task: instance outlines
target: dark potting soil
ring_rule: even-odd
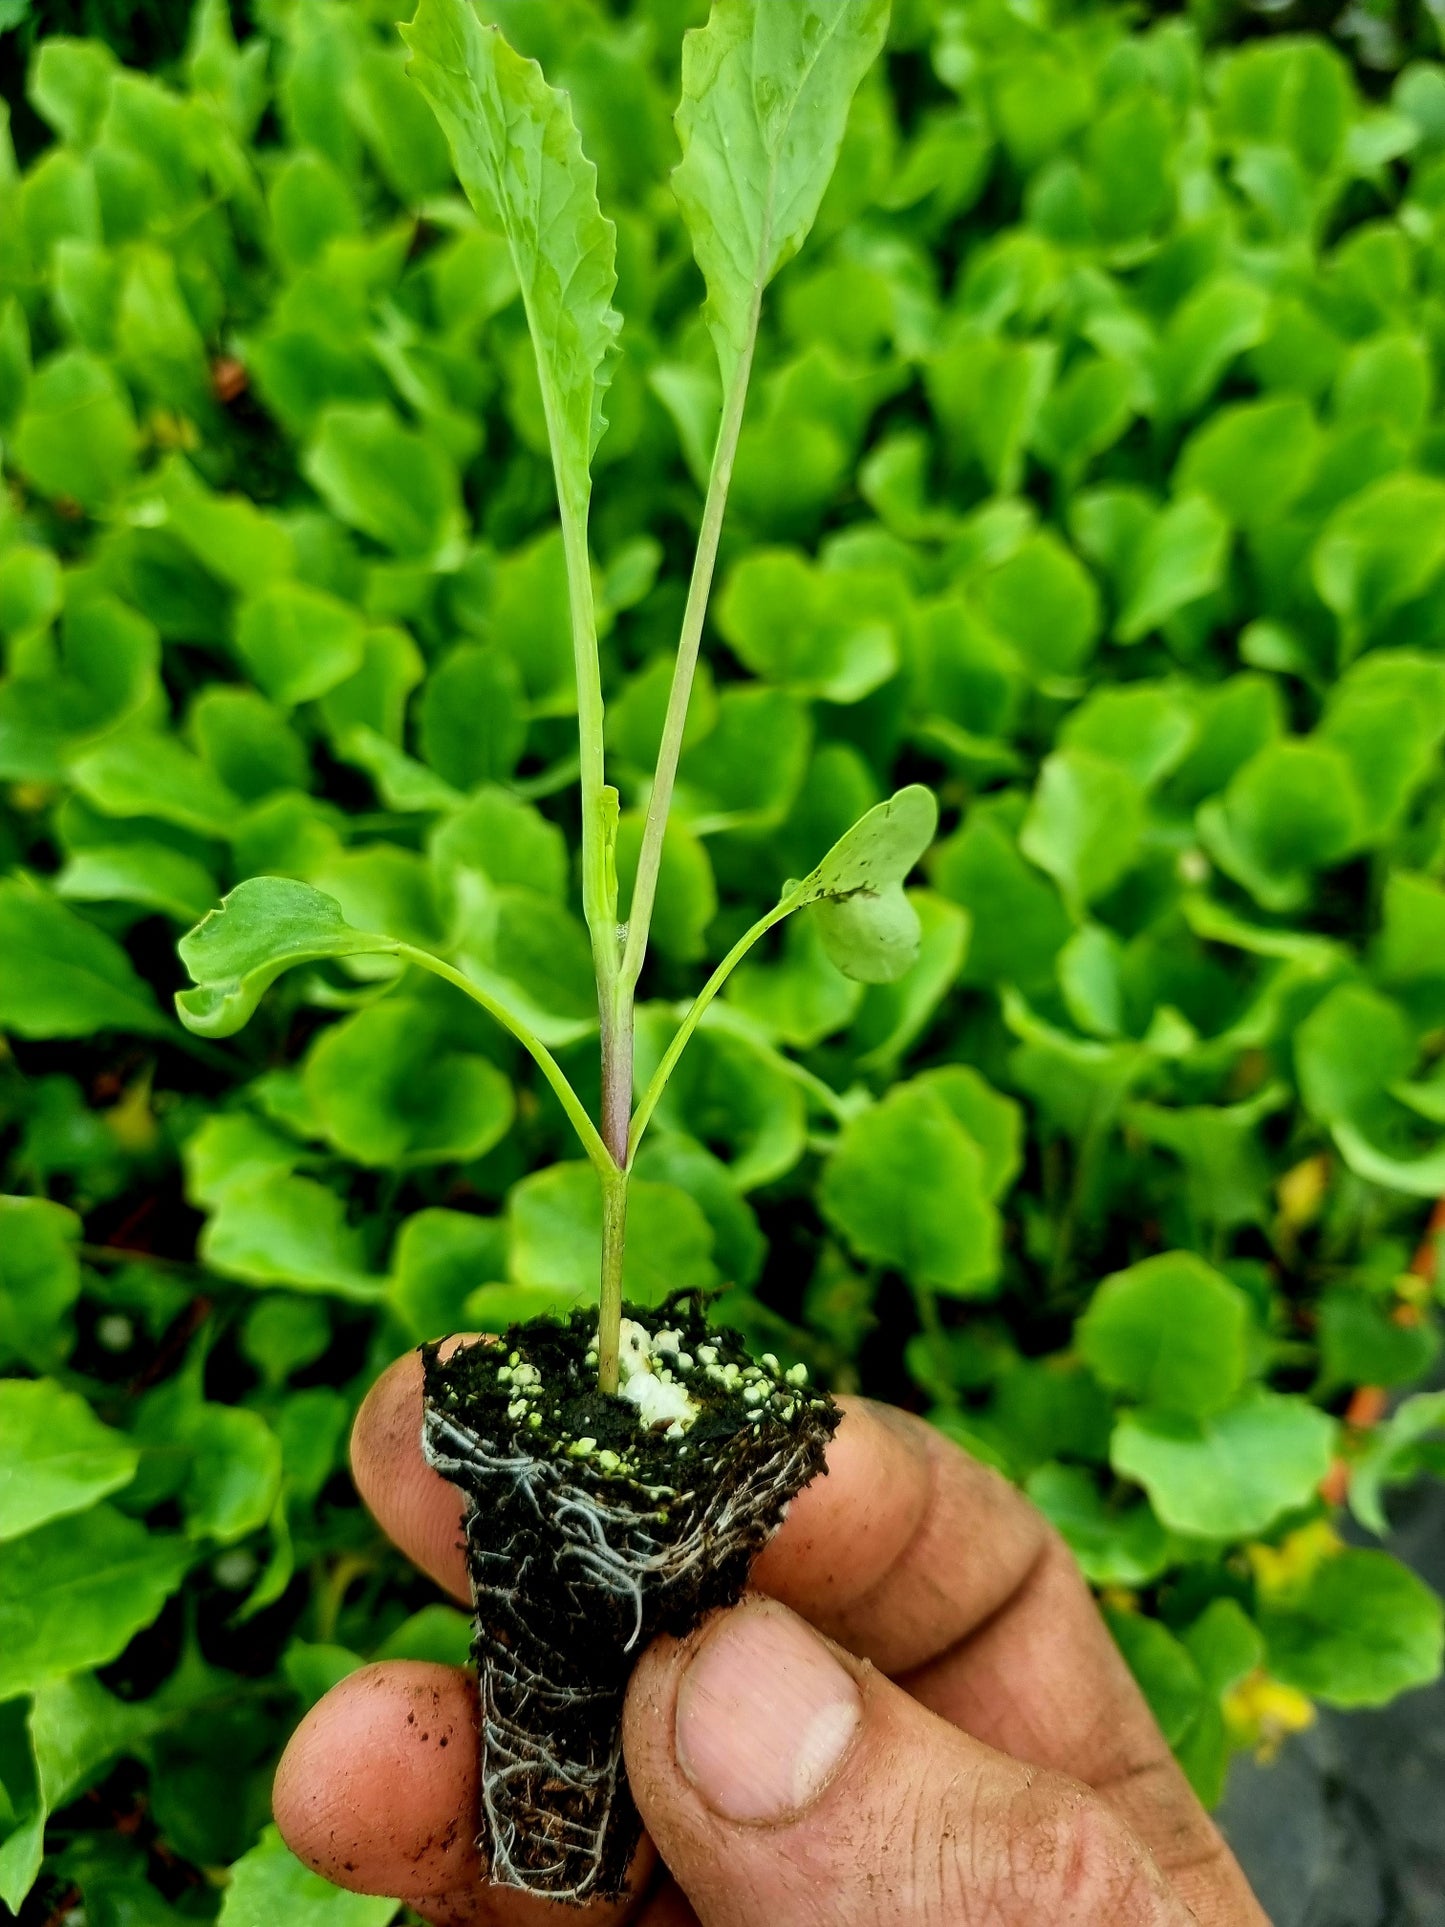
[[[839,1414],[831,1399],[767,1354],[755,1361],[736,1332],[709,1329],[701,1295],[680,1292],[658,1307],[625,1306],[624,1315],[652,1335],[654,1349],[697,1411],[685,1428],[664,1418],[649,1427],[635,1403],[596,1389],[596,1311],[574,1313],[565,1323],[536,1319],[441,1359],[436,1346],[424,1347],[424,1452],[432,1464],[466,1493],[466,1548],[474,1601],[482,1742],[480,1848],[491,1881],[574,1902],[620,1894],[641,1832],[621,1759],[620,1718],[627,1681],[638,1655],[657,1632],[688,1633],[709,1611],[737,1600],[755,1557],[800,1489],[820,1472]]]

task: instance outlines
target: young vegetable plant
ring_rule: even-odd
[[[460,181],[484,226],[506,238],[526,309],[550,443],[569,586],[580,751],[582,900],[596,973],[602,1105],[595,1121],[523,1014],[449,961],[393,935],[352,929],[333,900],[300,881],[268,876],[241,884],[180,945],[196,987],[177,997],[183,1022],[210,1038],[237,1031],[282,970],[326,959],[378,952],[443,978],[483,1007],[536,1059],[597,1171],[603,1200],[599,1308],[563,1326],[537,1321],[447,1359],[426,1348],[426,1449],[431,1462],[467,1491],[483,1725],[483,1847],[492,1879],[568,1899],[620,1891],[638,1828],[621,1773],[618,1719],[631,1653],[659,1627],[681,1630],[741,1589],[750,1559],[798,1488],[818,1471],[836,1412],[770,1356],[755,1364],[732,1334],[710,1332],[698,1304],[675,1298],[658,1315],[622,1303],[629,1178],[642,1136],[686,1045],[738,962],[773,927],[794,913],[816,917],[825,950],[845,974],[873,983],[896,979],[917,955],[919,924],[901,886],[934,835],[937,809],[928,790],[911,786],[866,814],[734,944],[698,992],[646,1088],[634,1103],[633,1014],[659,888],[665,838],[766,285],[805,242],[836,160],[853,94],[885,40],[889,0],[720,0],[684,45],[676,194],[706,286],[705,316],[721,370],[722,406],[631,900],[620,906],[617,855],[620,800],[604,769],[603,691],[588,542],[592,458],[606,425],[602,406],[619,345],[613,226],[603,215],[567,100],[462,0],[423,0],[405,36],[413,74],[447,138]]]
[[[851,98],[886,33],[888,0],[717,0],[707,27],[687,35],[677,126],[684,156],[672,180],[708,290],[705,312],[722,375],[723,404],[631,901],[620,917],[616,854],[619,796],[604,774],[603,696],[588,541],[592,457],[606,424],[602,406],[618,348],[613,225],[603,215],[567,100],[461,0],[425,0],[403,34],[414,53],[410,68],[447,135],[461,182],[483,222],[506,237],[522,290],[549,432],[569,584],[580,746],[583,904],[596,972],[601,1045],[601,1117],[595,1123],[551,1053],[516,1009],[440,957],[395,937],[351,928],[333,899],[301,882],[272,876],[242,883],[179,944],[196,987],[176,997],[182,1022],[213,1039],[237,1032],[281,971],[324,959],[380,952],[445,979],[488,1011],[531,1054],[562,1104],[600,1178],[604,1205],[598,1367],[600,1389],[618,1391],[620,1311],[629,1173],[648,1123],[690,1037],[737,964],[770,929],[795,912],[816,916],[826,950],[843,973],[866,982],[893,981],[917,955],[918,923],[901,885],[934,836],[937,809],[928,790],[912,785],[869,812],[729,950],[697,995],[646,1089],[633,1106],[633,1015],[661,873],[664,841],[766,285],[805,241],[835,163]]]

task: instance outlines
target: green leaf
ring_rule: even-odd
[[[287,708],[326,694],[360,670],[364,657],[365,621],[356,609],[332,595],[300,583],[281,581],[259,590],[242,604],[236,618],[236,649],[264,691],[277,703]]]
[[[513,1120],[512,1090],[503,1074],[483,1057],[445,1048],[434,1019],[418,1005],[392,1000],[359,1012],[324,1031],[305,1058],[304,1089],[324,1134],[340,1152],[362,1164],[380,1168],[405,1168],[481,1157],[501,1139]]]
[[[779,1058],[751,1038],[711,1024],[697,1034],[685,1058],[674,1069],[658,1109],[659,1122],[711,1146],[726,1156],[732,1182],[742,1194],[779,1179],[798,1164],[806,1144],[806,1110],[803,1094]],[[654,1009],[641,1012],[637,1029],[636,1076],[644,1084],[652,1075],[675,1028],[670,1012]]]
[[[824,945],[833,963],[848,976],[866,983],[890,983],[900,978],[916,959],[921,932],[917,915],[904,893],[902,883],[932,841],[937,821],[937,806],[931,791],[914,784],[872,809],[841,837],[818,866],[784,895],[789,910],[813,905]]]
[[[802,0],[781,10],[751,0],[715,0],[707,24],[684,39],[682,93],[676,121],[683,157],[673,175],[673,184],[707,288],[706,315],[727,390],[751,350],[762,291],[781,266],[797,253],[812,227],[839,153],[853,94],[883,45],[888,16],[888,0]]]
[[[1408,1074],[1415,1060],[1416,1043],[1406,1019],[1396,1003],[1361,985],[1344,984],[1331,991],[1300,1025],[1293,1042],[1301,1095],[1311,1114],[1326,1124],[1367,1121],[1385,1092]]]
[[[498,645],[464,645],[451,651],[427,677],[420,704],[419,733],[421,752],[434,770],[460,790],[468,791],[483,783],[505,782],[511,776],[524,749],[527,733],[522,676],[512,656]]]
[[[1188,1649],[1161,1624],[1136,1612],[1105,1611],[1108,1627],[1142,1691],[1167,1742],[1174,1747],[1183,1739],[1203,1707],[1206,1689],[1200,1671]]]
[[[808,707],[789,692],[744,683],[724,690],[718,698],[716,725],[682,757],[679,774],[678,811],[699,835],[723,828],[774,829],[794,803],[807,771],[811,729]]]
[[[1116,1428],[1110,1455],[1114,1470],[1144,1487],[1161,1522],[1174,1531],[1227,1540],[1259,1535],[1285,1512],[1308,1504],[1330,1466],[1336,1429],[1334,1420],[1298,1399],[1257,1388],[1219,1413],[1200,1419],[1149,1411],[1124,1414]]]
[[[125,721],[152,699],[157,686],[161,642],[152,624],[110,595],[80,588],[74,575],[68,581],[58,646],[30,673],[15,673],[0,683],[0,772],[9,777],[53,780],[61,776],[66,761],[90,739]]]
[[[1342,752],[1349,762],[1364,809],[1363,831],[1373,843],[1398,826],[1417,790],[1435,771],[1445,727],[1445,664],[1415,653],[1379,651],[1356,664],[1332,690],[1318,736]]]
[[[1311,564],[1314,584],[1325,603],[1339,617],[1348,642],[1356,647],[1391,611],[1427,591],[1445,565],[1445,482],[1428,476],[1400,475],[1377,480],[1341,504],[1325,525],[1314,548]]]
[[[1216,412],[1190,437],[1179,457],[1174,484],[1181,494],[1197,492],[1207,495],[1234,525],[1251,529],[1284,517],[1310,480],[1320,456],[1320,435],[1309,403],[1297,396],[1283,396],[1232,405]]]
[[[1152,1257],[1103,1279],[1076,1329],[1076,1343],[1087,1364],[1104,1383],[1153,1408],[1203,1418],[1228,1405],[1245,1381],[1251,1317],[1246,1294],[1201,1260],[1188,1252],[1169,1252]]]
[[[1288,739],[1265,746],[1235,774],[1223,796],[1202,806],[1198,818],[1201,835],[1214,859],[1268,909],[1297,910],[1306,898],[1312,874],[1344,859],[1363,829],[1363,808],[1349,763],[1340,752],[1318,739]]]
[[[79,1511],[129,1483],[139,1463],[136,1451],[117,1433],[99,1422],[84,1399],[49,1380],[27,1381],[0,1381],[0,1459],[7,1471],[0,1489],[0,1539],[11,1539],[49,1521]]]
[[[963,1297],[988,1295],[995,1285],[1000,1259],[1000,1222],[988,1194],[984,1154],[943,1097],[926,1086],[903,1084],[847,1124],[825,1169],[819,1201],[826,1217],[860,1258],[896,1269],[918,1284]]]
[[[305,744],[277,709],[255,691],[221,686],[207,689],[192,706],[187,721],[200,753],[229,791],[249,803],[280,789],[306,789],[310,775]]]
[[[337,517],[400,556],[442,568],[461,559],[464,527],[459,480],[450,457],[436,439],[402,427],[388,407],[380,405],[337,406],[321,411],[302,462],[303,471]]]
[[[717,625],[735,653],[758,676],[802,695],[837,703],[855,703],[886,681],[898,665],[897,645],[892,629],[865,608],[859,609],[846,575],[813,568],[799,552],[785,549],[759,549],[746,556],[731,572],[717,606]]]
[[[52,882],[57,897],[76,902],[127,903],[163,913],[182,923],[189,923],[203,915],[215,896],[215,881],[202,864],[160,843],[139,842],[110,846],[101,845],[76,851]]]
[[[1078,673],[1092,656],[1100,632],[1101,616],[1099,594],[1087,570],[1050,530],[1032,535],[986,578],[981,593],[982,610],[997,633],[1014,646],[1037,678],[1068,677]]]
[[[280,1442],[260,1414],[244,1407],[207,1402],[202,1395],[199,1373],[192,1366],[148,1395],[136,1423],[136,1438],[152,1454],[139,1485],[149,1503],[173,1498],[181,1509],[190,1538],[230,1544],[258,1530],[273,1513],[281,1487],[282,1455]]]
[[[1146,789],[1154,786],[1178,765],[1196,741],[1199,728],[1193,703],[1183,689],[1163,683],[1135,683],[1120,687],[1106,687],[1090,693],[1066,718],[1058,736],[1062,746],[1081,749],[1120,764]]]
[[[1186,1175],[1186,1198],[1202,1222],[1228,1227],[1269,1222],[1272,1211],[1272,1168],[1260,1133],[1263,1120],[1283,1109],[1290,1095],[1283,1084],[1272,1084],[1245,1102],[1234,1105],[1167,1106],[1143,1103],[1129,1105],[1126,1123],[1149,1143],[1164,1147],[1181,1161]]]
[[[1064,1537],[1085,1576],[1093,1585],[1135,1587],[1146,1585],[1164,1571],[1171,1557],[1170,1539],[1147,1503],[1137,1502],[1123,1506],[1106,1504],[1092,1473],[1080,1467],[1051,1463],[1038,1467],[1026,1481],[1027,1494]]]
[[[0,1365],[17,1359],[41,1371],[57,1366],[68,1353],[67,1314],[80,1292],[80,1266],[74,1247],[82,1232],[79,1218],[68,1209],[44,1199],[0,1196]]]
[[[369,1272],[363,1235],[347,1223],[344,1202],[323,1185],[281,1170],[227,1186],[201,1236],[199,1250],[203,1261],[220,1275],[258,1286],[281,1284],[300,1290],[324,1292],[360,1302],[374,1301],[384,1295],[384,1280]]]
[[[514,1014],[546,1045],[561,1048],[595,1032],[598,1022],[596,984],[592,955],[584,926],[563,904],[526,886],[492,886],[478,872],[458,880],[457,961],[468,979]]]
[[[726,1285],[745,1289],[755,1284],[766,1254],[766,1244],[755,1215],[735,1179],[734,1169],[696,1140],[681,1132],[655,1131],[636,1157],[633,1168],[638,1179],[671,1186],[686,1193],[701,1208],[713,1231],[715,1263]]]
[[[586,512],[591,458],[605,425],[601,404],[611,373],[620,319],[613,307],[615,230],[598,209],[595,169],[583,154],[567,97],[549,87],[536,64],[518,57],[496,28],[483,27],[466,0],[422,0],[412,23],[401,30],[413,56],[408,71],[424,93],[446,136],[462,186],[485,225],[506,235],[526,308],[565,517]]]
[[[1144,827],[1144,797],[1139,785],[1126,769],[1089,751],[1068,748],[1047,757],[1018,844],[1025,855],[1054,877],[1073,900],[1084,905],[1106,894],[1135,862]]]
[[[1021,857],[1009,822],[986,802],[974,804],[961,828],[938,847],[933,866],[935,887],[968,909],[972,920],[971,940],[963,966],[963,982],[974,985],[1014,983],[1027,987],[1052,978],[1054,960],[1071,932],[1070,920],[1055,886]]]
[[[212,494],[189,467],[176,458],[162,473],[168,525],[207,569],[228,586],[245,594],[268,583],[294,574],[296,563],[295,543],[275,513],[264,511],[242,494]]]
[[[551,1292],[559,1309],[577,1300],[595,1297],[600,1271],[602,1220],[601,1192],[596,1171],[585,1163],[560,1163],[526,1177],[513,1187],[508,1197],[508,1270],[515,1282]],[[629,1187],[628,1232],[623,1281],[624,1294],[640,1303],[657,1304],[672,1290],[691,1286],[705,1288],[717,1283],[711,1226],[694,1200],[671,1184],[633,1180]]]
[[[966,912],[932,891],[918,889],[905,892],[907,903],[918,920],[919,948],[917,958],[901,977],[890,983],[870,983],[851,1029],[850,1044],[858,1051],[857,1068],[872,1075],[888,1075],[923,1033],[956,982],[967,951],[972,926]]]
[[[438,1338],[464,1326],[466,1300],[481,1284],[504,1276],[507,1240],[503,1220],[440,1208],[426,1208],[408,1217],[401,1227],[392,1256],[389,1298],[416,1340]]]
[[[72,499],[88,510],[104,510],[134,471],[139,436],[128,397],[108,365],[77,349],[57,354],[36,372],[10,444],[15,464],[43,494]]]
[[[0,880],[0,952],[6,960],[0,979],[0,1027],[27,1038],[88,1037],[105,1030],[163,1035],[168,1026],[145,982],[137,975],[122,947],[34,885],[18,880]]]
[[[1441,1335],[1432,1323],[1400,1324],[1391,1315],[1391,1302],[1350,1284],[1326,1289],[1318,1308],[1318,1338],[1320,1354],[1320,1387],[1322,1391],[1361,1385],[1395,1387],[1421,1381],[1441,1349]]]
[[[151,817],[203,835],[223,835],[234,822],[238,801],[210,769],[173,737],[148,730],[130,730],[107,738],[72,762],[70,774],[77,791],[104,813],[118,818]]]
[[[176,1007],[187,1028],[207,1037],[225,1037],[244,1027],[267,988],[289,967],[322,959],[394,950],[396,940],[363,934],[347,924],[335,899],[290,878],[260,877],[241,884],[178,944],[179,953],[197,988],[177,993]]]
[[[47,626],[62,608],[62,577],[59,560],[47,549],[22,544],[0,556],[0,633],[12,638]]]
[[[1053,379],[1059,351],[1054,343],[1041,341],[1017,342],[966,332],[925,365],[925,377],[931,404],[953,446],[970,449],[999,496],[1017,492],[1023,475],[1025,452],[1035,434]]]
[[[279,1136],[262,1121],[246,1112],[214,1113],[205,1119],[183,1147],[187,1199],[200,1208],[214,1208],[228,1189],[273,1172],[289,1172],[301,1158],[296,1143]]]
[[[1206,495],[1183,495],[1153,518],[1122,572],[1122,601],[1114,633],[1121,643],[1137,643],[1187,605],[1216,590],[1222,584],[1228,557],[1229,529],[1224,517]]]
[[[102,1503],[75,1517],[53,1521],[10,1543],[0,1564],[0,1701],[33,1690],[51,1679],[113,1660],[136,1632],[150,1623],[182,1581],[191,1555],[187,1544],[176,1536],[157,1535]]]
[[[569,868],[567,845],[561,830],[532,805],[498,787],[483,789],[434,830],[429,841],[429,857],[449,896],[465,890],[462,880],[467,873],[482,877],[495,886],[524,886],[560,903],[566,896]]]
[[[1390,1527],[1383,1505],[1383,1487],[1408,1480],[1420,1472],[1430,1450],[1429,1435],[1445,1429],[1445,1392],[1419,1394],[1403,1400],[1389,1418],[1371,1433],[1361,1454],[1352,1462],[1349,1486],[1349,1504],[1356,1518],[1379,1537],[1385,1537]]]
[[[1192,412],[1210,395],[1231,360],[1264,338],[1269,305],[1267,294],[1253,283],[1223,275],[1208,279],[1187,296],[1171,316],[1159,348],[1156,373],[1161,412],[1176,418]]]
[[[964,1064],[950,1064],[924,1073],[914,1082],[940,1096],[974,1141],[983,1157],[983,1181],[990,1197],[995,1200],[1003,1196],[1019,1173],[1023,1158],[1024,1114],[1021,1105],[992,1088],[976,1070]]]
[[[1302,1586],[1262,1600],[1259,1618],[1266,1645],[1266,1663],[1272,1675],[1330,1705],[1346,1708],[1383,1705],[1403,1692],[1432,1682],[1440,1676],[1445,1625],[1440,1598],[1416,1575],[1386,1553],[1347,1548],[1317,1564]]]
[[[274,1927],[283,1919],[289,1927],[386,1927],[396,1915],[397,1902],[344,1891],[309,1869],[289,1851],[275,1827],[268,1827],[259,1842],[234,1864],[220,1915],[221,1927]]]
[[[131,248],[122,273],[115,317],[116,359],[134,385],[157,402],[204,421],[213,406],[206,344],[186,304],[170,252],[141,242]]]

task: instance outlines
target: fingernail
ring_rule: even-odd
[[[820,1639],[782,1606],[751,1602],[719,1620],[691,1661],[679,1687],[674,1735],[680,1767],[708,1806],[725,1819],[776,1824],[805,1807],[833,1775],[849,1749],[863,1713],[857,1685]]]

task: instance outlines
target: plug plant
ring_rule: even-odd
[[[645,1130],[689,1041],[732,972],[764,935],[792,914],[812,913],[826,951],[844,975],[866,983],[897,980],[918,956],[919,921],[901,886],[934,837],[938,813],[930,790],[913,784],[868,812],[732,946],[697,994],[639,1099],[634,1103],[634,1011],[662,874],[667,829],[767,284],[804,243],[833,170],[854,92],[884,43],[889,0],[811,0],[779,10],[755,0],[718,0],[708,24],[684,40],[683,95],[675,120],[684,155],[672,179],[707,289],[705,316],[716,350],[723,402],[630,902],[619,904],[619,791],[605,779],[603,688],[588,532],[593,456],[606,427],[604,406],[623,323],[614,306],[616,232],[598,205],[595,169],[583,152],[568,100],[462,0],[426,0],[403,35],[413,52],[411,70],[445,133],[462,186],[485,225],[505,238],[527,316],[550,447],[566,563],[579,739],[582,904],[595,968],[601,1056],[601,1116],[594,1120],[550,1050],[514,1004],[419,945],[347,925],[335,900],[296,880],[274,877],[244,882],[180,944],[196,987],[177,996],[180,1019],[199,1036],[225,1037],[243,1026],[263,991],[285,969],[323,959],[378,952],[444,979],[478,1003],[527,1049],[554,1090],[599,1176],[603,1205],[596,1379],[603,1393],[617,1394],[629,1175]]]
[[[682,1632],[741,1590],[750,1560],[801,1485],[818,1472],[837,1411],[768,1353],[756,1364],[733,1333],[712,1333],[693,1294],[677,1293],[653,1317],[622,1298],[630,1174],[644,1133],[687,1046],[732,972],[761,938],[791,915],[813,916],[824,951],[845,975],[871,984],[896,981],[917,959],[921,926],[902,884],[933,839],[938,813],[930,790],[911,785],[868,811],[736,941],[701,987],[634,1103],[634,1011],[663,876],[667,830],[766,288],[807,239],[836,161],[853,95],[885,41],[889,0],[716,0],[708,23],[684,39],[675,190],[706,289],[705,319],[715,347],[722,394],[704,502],[630,896],[623,904],[618,855],[620,795],[606,777],[603,682],[588,533],[592,474],[622,323],[614,305],[616,243],[566,99],[464,0],[425,0],[405,29],[412,72],[444,132],[461,185],[486,228],[504,238],[526,313],[551,456],[568,586],[580,773],[581,895],[595,976],[600,1040],[600,1114],[596,1119],[517,1005],[425,948],[385,933],[353,930],[333,898],[280,876],[244,882],[180,944],[196,987],[177,998],[181,1019],[203,1037],[234,1032],[282,969],[323,958],[380,953],[441,978],[474,999],[533,1056],[572,1123],[602,1187],[598,1315],[575,1315],[560,1339],[544,1320],[512,1327],[498,1344],[444,1358],[426,1346],[424,1448],[431,1463],[464,1489],[481,1698],[483,1850],[492,1881],[571,1901],[621,1893],[640,1827],[623,1784],[620,1713],[631,1656],[658,1629]]]

